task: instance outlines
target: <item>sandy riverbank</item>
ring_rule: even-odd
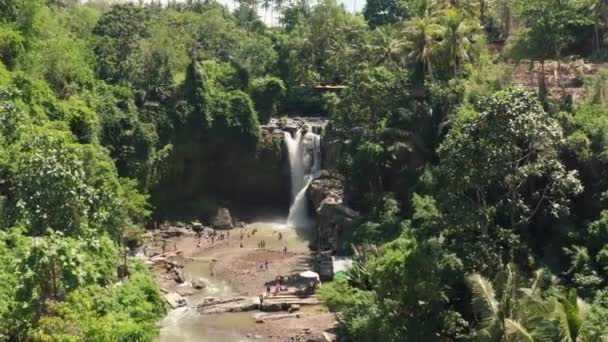
[[[227,231],[217,231],[224,234],[224,240],[203,239],[199,248],[196,236],[192,231],[166,240],[165,253],[176,249],[180,252],[178,256],[171,257],[172,261],[183,266],[183,271],[186,282],[181,285],[175,282],[174,277],[163,264],[157,264],[151,268],[160,287],[167,291],[172,292],[189,285],[192,279],[203,279],[207,286],[202,290],[196,290],[187,297],[188,307],[174,310],[161,323],[161,333],[158,341],[166,342],[177,341],[214,341],[218,342],[241,341],[323,341],[322,332],[333,327],[336,318],[324,306],[302,307],[300,318],[292,317],[265,323],[255,323],[254,312],[234,313],[215,315],[201,315],[196,312],[196,305],[202,303],[206,297],[256,296],[266,291],[267,285],[273,285],[277,275],[290,276],[290,290],[307,285],[296,277],[298,273],[312,268],[310,252],[308,246],[309,236],[278,223],[268,222],[258,222],[247,225],[244,229],[238,228],[231,230],[229,237]],[[156,244],[149,240],[147,254],[162,253],[162,243],[158,237]],[[261,251],[258,247],[259,241],[265,241],[266,248]],[[155,232],[155,236],[159,237],[161,232]]]

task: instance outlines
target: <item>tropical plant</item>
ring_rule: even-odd
[[[375,65],[395,65],[398,61],[398,54],[399,52],[398,41],[393,38],[395,31],[394,27],[388,25],[384,25],[378,27],[371,32],[370,42],[366,46],[369,52],[370,61]]]
[[[399,47],[402,48],[405,54],[404,62],[414,64],[419,74],[420,81],[424,84],[424,74],[428,75],[432,80],[434,79],[433,70],[433,66],[438,52],[439,42],[439,38],[443,30],[441,26],[437,23],[437,19],[430,16],[416,17],[406,22],[398,37]]]
[[[585,334],[585,322],[588,317],[590,308],[588,304],[579,298],[575,289],[571,289],[566,293],[558,293],[552,297],[554,309],[550,317],[554,324],[556,330],[554,333],[556,341],[569,342],[573,342],[592,341]]]
[[[263,0],[261,6],[264,10],[265,11],[264,18],[267,23],[268,21],[268,17],[267,19],[268,14],[268,10],[272,8],[273,6],[273,0]],[[272,12],[271,14],[271,20],[270,22],[272,26]]]
[[[475,41],[480,39],[479,33],[481,32],[481,28],[477,20],[468,18],[459,10],[449,9],[442,12],[441,21],[443,29],[441,33],[442,41],[442,47],[447,63],[450,67],[453,77],[458,76],[464,63],[471,63],[479,52]]]
[[[521,280],[512,265],[508,265],[505,269],[497,275],[496,287],[486,278],[476,273],[469,275],[466,280],[472,295],[472,304],[477,323],[473,332],[470,337],[475,340],[484,341],[526,341],[531,342],[535,340],[533,331],[535,318],[547,312],[547,308],[540,296],[540,282],[543,272],[537,272],[535,279],[530,288],[520,288]]]

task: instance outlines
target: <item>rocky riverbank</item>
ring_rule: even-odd
[[[246,340],[279,341],[326,341],[323,333],[332,331],[336,318],[314,297],[304,298],[288,295],[308,286],[306,282],[297,278],[297,274],[312,267],[312,260],[308,246],[308,237],[277,223],[251,223],[242,228],[215,231],[204,227],[200,245],[195,232],[187,225],[180,227],[166,227],[148,234],[145,251],[149,256],[148,262],[159,285],[167,295],[167,300],[174,307],[182,307],[175,310],[181,315],[171,314],[161,324],[161,335],[158,341],[235,341],[234,336]],[[254,315],[259,312],[259,295],[266,292],[268,285],[274,290],[277,275],[288,276],[290,280],[287,284],[288,290],[283,297],[279,296],[274,304],[269,298],[268,309],[292,309],[296,315],[276,317],[268,316],[264,320]],[[205,312],[204,303],[221,302],[227,299],[239,299],[250,303],[249,307],[232,310],[220,310]],[[239,323],[224,327],[223,321],[237,319]],[[253,310],[248,312],[219,314],[219,312],[240,311],[244,309]],[[258,249],[258,241],[265,241],[265,250]],[[211,241],[212,232],[216,232],[215,238]],[[275,315],[290,314],[286,311]],[[164,243],[166,253],[161,252]],[[206,331],[201,326],[210,326]]]

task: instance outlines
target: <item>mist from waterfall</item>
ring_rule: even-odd
[[[306,189],[319,171],[321,166],[320,161],[321,154],[320,147],[320,136],[308,130],[299,129],[293,137],[289,132],[285,132],[285,139],[287,147],[290,166],[291,180],[291,204],[287,221],[287,225],[299,228],[306,228],[311,227],[314,223],[312,219],[308,214],[308,205],[306,195]]]

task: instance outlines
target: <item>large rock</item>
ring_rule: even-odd
[[[184,306],[187,304],[185,298],[179,294],[175,292],[171,292],[164,295],[165,299],[172,309],[176,309],[176,308]]]
[[[182,269],[180,268],[174,268],[173,270],[174,274],[173,278],[175,282],[181,284],[185,282],[185,277]]]
[[[226,208],[220,207],[213,216],[211,220],[211,224],[213,228],[218,229],[233,229],[233,224],[232,217],[229,210]]]
[[[282,311],[283,309],[281,303],[264,303],[261,310],[267,312],[273,312]]]
[[[316,179],[312,181],[307,190],[307,195],[313,205],[314,208],[319,208],[322,202],[327,198],[333,198],[337,201],[341,201],[343,196],[342,186],[343,188],[343,177],[337,173],[324,170],[322,170]]]
[[[332,198],[326,198],[317,210],[317,232],[319,244],[318,249],[321,251],[330,250],[341,251],[341,237],[348,232],[352,230],[354,221],[359,215],[357,212],[350,208],[341,201],[337,201]]]
[[[203,279],[199,278],[197,279],[192,280],[192,286],[193,288],[198,290],[203,289],[207,287],[207,285]]]
[[[256,297],[252,298],[239,297],[235,298],[226,299],[222,300],[215,298],[211,301],[207,301],[207,298],[204,303],[197,306],[197,311],[202,314],[212,314],[230,312],[237,312],[257,310],[259,307],[259,299]]]
[[[188,286],[179,286],[176,290],[177,293],[182,296],[187,297],[185,296],[190,296],[194,294],[194,290]]]
[[[314,207],[316,212],[317,248],[320,252],[330,250],[339,251],[341,238],[346,232],[352,229],[352,224],[359,214],[344,203],[343,178],[338,174],[334,172],[322,171],[320,175],[314,180],[311,183],[307,190],[307,196]]]
[[[159,233],[163,238],[168,239],[175,237],[179,237],[184,235],[188,235],[189,233],[187,229],[183,227],[171,226],[162,226]]]

